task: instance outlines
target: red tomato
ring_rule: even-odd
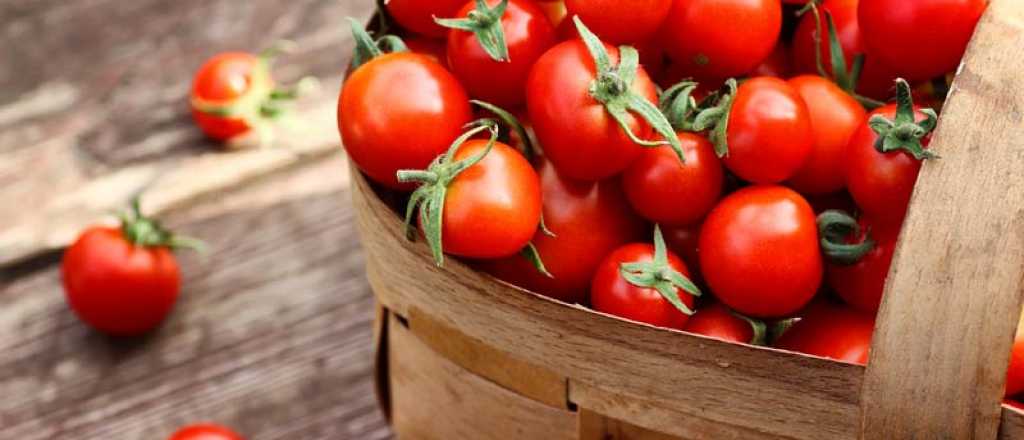
[[[701,224],[698,223],[679,227],[663,227],[664,237],[669,249],[683,259],[688,268],[690,268],[695,280],[703,280],[699,272],[699,239]]]
[[[268,71],[261,75],[253,75],[256,69],[262,68],[256,56],[246,53],[231,52],[218,55],[210,59],[198,70],[193,81],[191,97],[193,103],[192,116],[199,127],[210,137],[217,140],[228,140],[247,133],[252,129],[248,121],[241,117],[224,117],[204,112],[197,108],[196,103],[201,102],[217,106],[229,106],[247,94],[269,94],[273,87]]]
[[[452,29],[449,34],[447,48],[449,65],[471,96],[502,107],[516,107],[524,102],[526,80],[535,61],[556,42],[555,31],[542,10],[531,0],[510,0],[501,21],[509,56],[508,61],[496,61],[484,50],[475,34],[464,30]],[[456,16],[464,18],[476,9],[476,4],[470,1]],[[488,0],[488,4],[493,7],[500,0]]]
[[[355,70],[347,79],[341,92],[338,105],[338,124],[345,148],[353,162],[372,179],[393,189],[410,190],[415,186],[409,184],[400,184],[395,177],[398,170],[426,168],[436,157],[445,152],[471,119],[471,111],[466,92],[454,77],[443,67],[426,56],[408,53],[391,53],[375,58]]]
[[[626,171],[623,177],[623,185],[632,206],[642,216],[654,222],[670,225],[690,225],[703,219],[721,197],[724,179],[724,172],[711,143],[699,135],[685,132],[678,134],[687,161],[680,163],[678,156],[669,148],[665,147],[645,149]]]
[[[133,336],[145,333],[157,327],[171,311],[178,297],[181,282],[178,263],[167,246],[141,246],[130,242],[121,228],[94,227],[85,231],[65,252],[62,263],[62,274],[66,298],[71,308],[83,322],[104,333],[117,336]]]
[[[780,78],[786,78],[790,76],[793,70],[792,61],[788,50],[783,42],[779,42],[769,56],[760,64],[751,71],[750,75],[755,77],[762,76],[766,76]]]
[[[844,176],[847,147],[851,136],[863,123],[866,113],[863,107],[852,97],[831,81],[820,76],[804,75],[789,80],[789,84],[800,94],[808,108],[814,140],[814,146],[810,157],[788,183],[791,187],[804,194],[823,194],[836,192],[842,190],[845,184]]]
[[[872,222],[863,218],[860,221],[862,231],[866,231],[872,240],[876,243],[874,247],[856,263],[852,265],[828,264],[826,270],[828,283],[845,302],[855,309],[870,313],[876,313],[880,306],[884,289],[894,252],[899,232],[898,228],[887,227],[875,228]],[[862,237],[850,237],[858,243],[862,242],[864,238],[862,233]]]
[[[560,43],[542,56],[533,67],[527,83],[527,106],[535,131],[548,159],[564,176],[579,180],[596,181],[613,176],[623,171],[640,153],[642,148],[630,139],[601,103],[594,99],[589,92],[596,77],[596,65],[581,39]],[[641,66],[631,87],[632,91],[653,103],[657,103],[657,90],[646,72]],[[647,122],[631,113],[627,118],[632,131],[641,139],[652,139],[652,129]],[[617,65],[619,61],[618,49],[605,45],[613,65]]]
[[[725,166],[742,179],[754,183],[778,183],[793,177],[810,157],[814,149],[814,138],[808,109],[798,91],[781,79],[769,77],[758,77],[743,82],[737,90],[729,116],[727,137],[728,153],[723,159]]]
[[[960,63],[975,27],[987,5],[987,0],[861,0],[858,10],[858,16],[868,54],[892,68],[897,75],[912,80],[927,80],[955,70]]]
[[[516,256],[481,264],[484,270],[507,282],[568,303],[584,302],[596,269],[602,259],[619,246],[642,239],[647,232],[645,223],[631,211],[618,179],[610,179],[592,183],[574,181],[559,175],[552,165],[544,161],[538,166],[543,196],[543,212],[545,224],[555,237],[537,231],[532,241],[552,277],[548,277],[535,270],[525,258]]]
[[[731,308],[745,315],[760,318],[783,318],[797,312],[812,299],[820,286],[823,274],[823,263],[819,248],[815,214],[806,200],[792,190],[778,186],[755,186],[742,189],[725,198],[709,215],[702,226],[699,242],[701,270],[707,284],[718,299]]]
[[[747,344],[753,344],[757,335],[751,322],[736,315],[726,307],[717,302],[702,308],[691,317],[683,330],[692,333],[703,335],[728,342]]]
[[[621,274],[622,264],[637,263],[649,263],[655,261],[655,246],[643,243],[636,243],[623,246],[613,252],[599,265],[591,286],[591,304],[595,310],[655,326],[677,329],[683,329],[690,317],[672,304],[658,290],[648,287],[640,287],[629,282]],[[667,266],[689,278],[689,273],[684,263],[675,254],[667,253]],[[676,287],[676,293],[688,309],[693,310],[694,297],[682,289]]]
[[[627,2],[619,0],[566,0],[565,4],[570,17],[576,15],[603,40],[611,44],[634,44],[646,41],[654,36],[664,21],[672,5],[672,0],[632,0]]]
[[[446,67],[448,62],[447,50],[445,40],[440,40],[419,36],[411,36],[402,38],[410,52],[427,56]]]
[[[557,28],[563,23],[572,21],[565,19],[567,14],[566,8],[564,2],[559,0],[551,1],[541,0],[536,3],[544,10],[551,24]]]
[[[845,192],[806,196],[807,199],[814,209],[815,213],[819,214],[827,210],[840,210],[846,212],[856,212],[858,209],[849,194]]]
[[[1008,397],[1024,393],[1024,314],[1022,314],[1020,319],[1012,348],[1008,370],[1005,395]]]
[[[212,424],[196,424],[181,429],[171,436],[168,440],[243,440],[243,437],[226,428]]]
[[[828,358],[847,363],[866,365],[869,357],[871,341],[875,323],[871,315],[836,305],[823,305],[811,309],[804,317],[785,332],[775,344],[777,348]]]
[[[660,38],[664,43],[670,56],[684,67],[685,74],[701,80],[735,77],[751,71],[769,56],[779,39],[782,23],[782,9],[779,0],[675,0],[663,27]]]
[[[404,28],[413,32],[423,35],[438,38],[446,36],[449,30],[436,24],[433,18],[452,18],[460,8],[466,4],[467,0],[387,0],[385,4],[388,12],[395,21]]]

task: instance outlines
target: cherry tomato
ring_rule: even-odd
[[[567,13],[564,2],[560,0],[551,1],[541,0],[536,3],[544,10],[551,24],[557,28],[563,23],[572,20],[565,20]]]
[[[713,303],[700,309],[691,317],[683,330],[692,333],[703,335],[728,342],[750,344],[755,342],[756,333],[752,323],[736,315],[726,307],[718,303]]]
[[[892,68],[896,74],[909,80],[926,80],[943,75],[956,69],[974,32],[975,27],[987,5],[987,0],[861,0],[858,9],[858,16],[868,54]]]
[[[534,129],[548,159],[565,176],[573,179],[592,181],[611,177],[623,171],[640,153],[642,148],[633,142],[601,103],[590,95],[591,86],[596,78],[596,64],[581,39],[561,43],[544,54],[533,67],[527,83],[527,105]],[[645,70],[641,66],[630,89],[654,104],[657,99],[656,88]],[[652,129],[648,123],[631,113],[627,118],[629,127],[642,139],[652,139]],[[619,61],[618,49],[605,45],[613,65],[617,65]]]
[[[755,77],[762,76],[766,76],[780,78],[788,78],[791,74],[793,70],[792,61],[787,47],[783,42],[779,42],[769,56],[760,64],[750,71],[750,75]]]
[[[181,429],[171,436],[168,440],[243,440],[243,437],[224,427],[212,424],[196,424]]]
[[[1014,341],[1012,346],[1007,378],[1005,395],[1009,397],[1024,393],[1024,314],[1022,314],[1019,322]]]
[[[812,132],[814,139],[814,146],[810,157],[788,182],[791,187],[804,194],[823,194],[836,192],[842,190],[845,184],[844,176],[847,147],[851,136],[863,123],[866,113],[863,107],[852,97],[831,81],[820,76],[804,75],[788,80],[789,84],[801,95],[809,111]]]
[[[566,0],[565,4],[570,17],[576,15],[603,40],[611,44],[633,44],[643,42],[653,37],[657,32],[664,21],[672,5],[672,0],[633,0],[626,2],[619,0]]]
[[[569,303],[582,303],[585,299],[595,272],[602,259],[621,245],[643,239],[646,233],[646,224],[631,210],[618,179],[610,179],[597,182],[581,182],[562,177],[548,162],[544,161],[538,165],[543,197],[543,210],[545,226],[556,235],[551,236],[539,231],[534,236],[532,241],[552,277],[548,277],[536,271],[524,257],[516,256],[481,264],[482,269],[505,281],[543,295]]]
[[[467,0],[387,0],[385,4],[389,14],[399,25],[408,30],[423,35],[436,38],[444,37],[448,33],[447,29],[435,23],[434,18],[452,18],[459,9],[466,4]]]
[[[466,92],[454,77],[438,63],[423,55],[408,53],[391,53],[371,60],[354,71],[342,88],[338,106],[338,124],[345,148],[353,162],[374,181],[398,190],[412,190],[413,184],[399,184],[395,175],[399,169],[423,169],[435,158],[446,151],[471,119],[471,111]]]
[[[653,262],[655,258],[655,247],[644,243],[635,243],[623,246],[609,254],[599,266],[593,280],[591,291],[591,304],[595,310],[656,326],[675,329],[683,329],[690,317],[668,301],[659,291],[649,287],[639,287],[624,279],[620,271],[623,264]],[[667,253],[668,266],[688,278],[690,274],[682,260],[672,253]],[[693,311],[694,297],[690,294],[677,287],[676,291],[680,299],[689,309]]]
[[[537,59],[556,43],[555,31],[542,10],[531,0],[510,0],[501,21],[509,56],[508,61],[496,61],[484,50],[475,34],[464,30],[452,29],[449,34],[447,48],[449,65],[471,96],[502,107],[516,107],[525,100],[525,84],[531,68]],[[456,16],[464,18],[476,9],[476,4],[470,1]],[[488,4],[493,7],[500,0],[488,0]]]
[[[728,119],[728,153],[723,159],[725,166],[742,179],[755,183],[778,183],[793,177],[810,157],[814,149],[814,138],[808,109],[797,90],[781,79],[769,77],[758,77],[743,82],[737,90]]]
[[[696,223],[685,226],[669,226],[663,228],[664,236],[669,249],[682,258],[694,277],[695,282],[702,282],[702,277],[699,271],[699,239],[701,224]]]
[[[193,119],[208,136],[217,140],[228,140],[249,132],[252,127],[244,117],[224,117],[205,112],[198,108],[197,103],[203,102],[216,106],[229,106],[248,94],[269,94],[274,87],[268,71],[261,75],[254,75],[255,70],[263,68],[256,56],[246,53],[231,52],[217,55],[206,62],[197,72],[193,81],[191,94]]]
[[[777,348],[828,358],[847,363],[866,365],[869,355],[872,336],[875,324],[873,316],[837,305],[823,305],[811,309],[776,341]]]
[[[626,171],[623,177],[623,185],[631,204],[640,215],[654,222],[672,225],[690,225],[703,219],[721,197],[724,179],[724,173],[711,143],[699,135],[691,133],[679,133],[678,137],[682,145],[686,160],[683,164],[670,148],[665,147],[645,149]]]
[[[440,40],[414,35],[403,39],[410,52],[427,56],[444,66],[448,68],[448,58],[445,40]]]
[[[823,274],[823,264],[819,246],[815,214],[806,200],[788,188],[768,185],[744,188],[725,198],[709,215],[702,226],[699,242],[701,270],[707,284],[718,299],[731,308],[745,315],[760,318],[780,318],[790,316],[798,311],[812,299],[820,286]]]
[[[735,77],[751,71],[769,56],[779,39],[782,23],[782,9],[779,0],[674,0],[673,5],[663,26],[660,37],[672,58],[682,64],[686,75],[702,80]]]
[[[852,265],[828,264],[826,271],[828,283],[845,302],[855,309],[870,313],[876,313],[880,306],[886,281],[897,242],[899,229],[890,227],[874,227],[873,222],[863,217],[860,220],[861,229],[869,234],[870,238],[875,242],[875,246],[856,263]],[[864,239],[863,233],[861,237],[851,237],[853,242],[861,243]]]

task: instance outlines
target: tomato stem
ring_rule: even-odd
[[[519,151],[531,162],[538,153],[531,137],[518,118],[511,113],[495,105],[479,100],[470,100],[471,103],[480,107],[495,115],[502,124],[515,133],[520,138],[522,145]],[[477,124],[480,122],[474,122],[473,124]]]
[[[177,235],[163,227],[159,221],[144,216],[141,212],[140,199],[136,197],[131,201],[129,210],[120,214],[122,232],[127,241],[141,247],[166,247],[172,249],[189,249],[201,252],[205,251],[205,245],[202,241],[189,237]]]
[[[351,17],[346,17],[350,24],[352,34],[356,44],[353,53],[351,64],[351,68],[353,71],[371,60],[384,54],[386,49],[391,53],[408,51],[407,45],[398,37],[391,35],[385,35],[375,40],[369,34],[360,22]]]
[[[690,128],[695,132],[710,130],[708,137],[714,146],[716,154],[720,158],[728,156],[729,152],[728,139],[728,131],[729,117],[738,87],[737,82],[734,78],[729,78],[721,89],[702,103],[702,109],[696,114]],[[715,104],[706,104],[713,101]]]
[[[670,266],[668,259],[668,251],[659,226],[655,224],[654,235],[654,243],[655,251],[653,261],[625,263],[620,265],[620,276],[634,286],[654,289],[684,314],[691,315],[695,312],[680,299],[679,290],[696,297],[701,296],[701,291],[690,279]]]
[[[538,250],[535,245],[531,242],[520,252],[520,255],[527,259],[538,272],[547,277],[554,279],[554,275],[550,273],[544,264]]]
[[[767,326],[765,322],[747,316],[730,309],[730,313],[734,316],[745,321],[751,326],[753,333],[752,339],[747,344],[754,345],[763,346],[767,344]]]
[[[929,108],[919,110],[927,117],[923,121],[917,122],[910,86],[904,79],[898,77],[896,81],[897,95],[897,107],[895,115],[891,120],[882,115],[877,114],[871,117],[868,122],[870,126],[879,136],[874,146],[878,152],[885,153],[902,150],[910,154],[917,160],[922,160],[938,158],[938,154],[925,150],[922,141],[927,136],[936,128],[938,116],[934,110]]]
[[[848,237],[861,237],[862,231],[858,221],[842,210],[828,210],[818,215],[817,222],[822,252],[831,263],[842,265],[852,265],[858,262],[876,247],[877,243],[872,239],[867,231],[863,231],[864,238],[858,243],[848,243]]]
[[[439,18],[435,17],[434,21],[439,25],[447,28],[471,32],[475,34],[479,44],[492,59],[499,62],[507,62],[511,61],[503,27],[500,20],[505,14],[508,4],[508,0],[501,0],[493,9],[488,7],[485,0],[475,0],[476,8],[468,13],[467,18],[455,19]]]

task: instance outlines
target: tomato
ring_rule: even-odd
[[[685,283],[671,281],[672,277],[662,275],[666,272],[670,272],[688,282],[689,273],[684,263],[678,256],[665,250],[660,232],[656,232],[655,245],[640,243],[627,244],[612,252],[599,265],[591,286],[591,304],[595,310],[655,326],[677,329],[683,329],[693,311],[694,295],[700,295],[694,286],[684,287]],[[637,283],[626,278],[627,273],[653,278],[649,284]],[[676,296],[681,303],[675,305],[668,298],[669,294]]]
[[[1005,395],[1008,397],[1024,393],[1024,314],[1022,314],[1019,322],[1011,352],[1010,361],[1007,378]]]
[[[542,10],[531,0],[510,0],[499,25],[503,31],[508,55],[507,60],[497,61],[482,47],[476,33],[452,28],[448,36],[447,51],[449,64],[452,71],[473,97],[504,107],[516,107],[525,100],[525,84],[531,68],[536,60],[556,42],[555,31]],[[456,14],[462,18],[469,17],[471,12],[476,11],[476,3],[470,2]],[[499,0],[488,0],[491,6],[498,4]]]
[[[256,56],[246,53],[231,52],[217,55],[206,62],[197,72],[193,81],[191,93],[193,119],[206,135],[216,140],[228,140],[248,133],[252,127],[248,108],[234,110],[240,115],[231,117],[220,116],[208,111],[204,111],[204,107],[228,107],[246,97],[258,106],[263,100],[259,95],[269,95],[273,88],[273,83],[268,72]]]
[[[692,333],[703,335],[728,342],[747,344],[753,344],[764,337],[764,329],[761,323],[760,336],[754,323],[735,314],[730,310],[719,303],[715,303],[706,306],[697,311],[689,320],[683,330]]]
[[[136,204],[132,213],[126,217],[122,228],[96,227],[85,230],[64,253],[61,270],[66,298],[70,307],[82,321],[101,332],[115,336],[136,336],[155,329],[171,311],[178,297],[181,283],[179,266],[171,250],[182,242],[180,238],[161,228],[159,223],[140,215]]]
[[[786,78],[790,76],[793,70],[791,58],[788,49],[783,42],[779,42],[769,56],[760,64],[750,71],[750,75],[755,77],[762,76],[766,76],[780,78]]]
[[[789,316],[798,311],[812,299],[820,286],[823,275],[823,263],[819,248],[816,220],[814,213],[807,201],[794,191],[780,186],[749,186],[728,196],[709,214],[702,226],[699,241],[701,270],[707,284],[721,302],[744,315],[760,318],[780,318]]]
[[[897,75],[912,80],[927,80],[955,70],[960,62],[977,24],[987,5],[987,0],[861,0],[858,9],[858,19],[863,32],[864,43],[870,57],[875,57],[892,68]]]
[[[855,309],[874,314],[880,307],[886,281],[894,253],[899,231],[898,227],[875,227],[872,221],[862,217],[859,222],[862,233],[855,237],[849,237],[851,243],[864,243],[865,232],[875,245],[854,264],[829,263],[826,270],[827,282],[845,302]]]
[[[691,133],[678,133],[686,159],[683,164],[672,150],[666,147],[645,149],[626,171],[623,177],[623,185],[632,206],[642,216],[654,222],[672,225],[688,225],[701,221],[721,197],[724,179],[724,172],[711,143],[699,135]]]
[[[243,440],[243,437],[224,427],[212,424],[195,424],[181,429],[172,435],[168,440]]]
[[[871,341],[875,323],[873,316],[840,306],[832,305],[823,305],[812,309],[781,336],[776,342],[776,348],[799,352],[853,364],[866,365],[869,357]]]
[[[394,189],[410,191],[414,185],[399,183],[396,178],[397,170],[425,168],[435,158],[445,152],[472,117],[467,94],[454,76],[427,56],[409,53],[392,53],[378,57],[357,68],[347,79],[341,91],[338,106],[338,125],[346,151],[355,164],[373,180]]]
[[[610,179],[597,182],[580,182],[563,177],[545,160],[538,165],[543,197],[543,212],[545,225],[555,236],[538,231],[532,241],[552,277],[548,277],[535,270],[525,258],[518,256],[482,263],[482,269],[505,281],[543,295],[569,303],[582,303],[585,299],[595,272],[602,259],[619,246],[642,239],[647,232],[646,225],[631,209],[618,179]]]
[[[634,44],[646,41],[654,36],[665,19],[672,5],[672,0],[633,0],[626,2],[619,0],[566,0],[565,4],[570,17],[576,15],[603,40],[611,44]]]
[[[642,148],[631,140],[602,104],[591,95],[591,87],[597,78],[595,63],[582,40],[577,39],[558,44],[541,57],[533,67],[527,83],[527,106],[535,131],[548,159],[564,176],[579,180],[594,181],[620,174],[640,153]],[[657,89],[642,66],[638,71],[630,90],[653,104],[657,99]],[[641,139],[652,139],[652,128],[644,120],[630,113],[626,118],[631,130]],[[619,49],[605,45],[613,66],[619,63]]]
[[[551,1],[545,0],[540,0],[536,2],[544,11],[552,25],[557,28],[563,23],[572,21],[565,19],[567,14],[566,8],[564,2],[560,0]]]
[[[387,0],[385,4],[388,12],[395,21],[404,28],[413,32],[430,37],[439,38],[443,37],[447,34],[448,30],[435,23],[434,18],[452,18],[459,9],[466,4],[468,0]]]
[[[681,257],[694,276],[695,281],[701,282],[702,278],[699,272],[699,239],[701,224],[696,223],[685,226],[671,226],[663,228],[664,236],[669,249]]]
[[[427,56],[446,67],[448,66],[448,58],[445,40],[440,40],[418,36],[404,37],[403,40],[410,52]]]
[[[729,151],[723,160],[726,167],[743,180],[755,183],[778,183],[793,177],[811,156],[814,150],[814,134],[812,130],[809,110],[797,90],[781,79],[769,77],[757,77],[743,82],[736,92],[728,120],[727,142]]]
[[[789,84],[800,94],[808,108],[814,142],[814,146],[810,157],[788,182],[789,186],[804,194],[826,194],[842,190],[845,185],[844,173],[847,147],[851,136],[863,123],[866,113],[863,107],[851,96],[831,81],[820,76],[804,75],[788,80]]]
[[[769,56],[778,41],[782,25],[782,9],[779,0],[674,0],[673,5],[663,26],[660,38],[664,43],[670,56],[684,67],[685,74],[701,80],[726,78],[739,76],[751,71]]]

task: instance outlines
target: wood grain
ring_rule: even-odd
[[[1001,423],[999,429],[998,440],[1016,440],[1024,438],[1024,411],[1010,407],[1004,404],[1001,409]]]
[[[995,439],[1000,419],[999,409],[1011,343],[1021,308],[1021,294],[1024,289],[1024,178],[1020,172],[1024,167],[1024,92],[1019,75],[1024,69],[1024,3],[1014,0],[993,0],[970,45],[931,146],[943,158],[926,163],[920,176],[893,264],[879,316],[862,396],[864,438],[920,438]]]

